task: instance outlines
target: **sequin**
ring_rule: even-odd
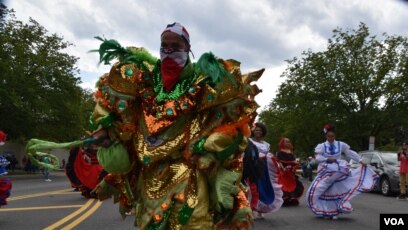
[[[207,96],[207,100],[211,102],[212,101],[214,100],[214,96],[212,94],[208,94]]]
[[[151,158],[149,157],[143,157],[143,163],[145,164],[149,164],[151,162]]]
[[[120,112],[124,111],[125,110],[127,106],[127,102],[124,100],[119,100],[117,104],[117,108],[119,111]]]
[[[156,223],[161,221],[162,220],[162,216],[158,214],[156,214],[156,216],[155,214],[153,218]]]
[[[160,173],[154,168],[150,169],[146,167],[143,171],[144,182],[145,192],[146,196],[150,199],[158,199],[166,194],[173,188],[176,186],[180,186],[182,182],[187,182],[191,169],[188,168],[188,166],[182,163],[173,163],[175,164],[168,165],[165,171],[167,173],[158,175]],[[180,198],[180,194],[176,194],[176,199]],[[183,201],[184,199],[184,193],[183,195]]]
[[[216,118],[219,119],[222,117],[222,112],[218,111],[215,113]]]
[[[173,110],[170,108],[169,107],[166,111],[166,114],[169,115],[173,115]]]
[[[169,207],[170,206],[166,203],[162,203],[161,205],[161,209],[164,211],[168,209]]]
[[[177,194],[175,195],[175,199],[176,199],[181,202],[185,201],[184,200],[184,194],[180,193],[181,194]]]
[[[182,149],[185,144],[185,137],[186,133],[182,133],[175,138],[171,140],[167,141],[165,145],[160,145],[156,147],[149,147],[145,141],[143,135],[144,134],[139,133],[135,139],[134,137],[134,144],[140,160],[141,158],[146,165],[144,158],[148,157],[150,160],[147,164],[150,164],[166,157]]]
[[[126,69],[125,73],[127,76],[131,76],[133,74],[133,70],[129,68],[127,69]]]
[[[143,75],[143,79],[145,80],[149,80],[150,78],[150,74],[146,73]]]
[[[143,96],[146,100],[149,96],[149,93],[148,92],[144,92]]]

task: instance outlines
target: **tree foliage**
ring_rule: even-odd
[[[35,20],[31,19],[26,23],[16,20],[13,10],[5,9],[6,15],[2,18],[0,40],[0,127],[8,133],[10,139],[23,141],[33,137],[61,141],[66,141],[78,138],[83,131],[86,121],[84,113],[89,110],[88,102],[90,93],[79,87],[80,79],[76,76],[80,73],[76,66],[77,58],[64,52],[64,50],[73,44],[64,41],[62,37],[55,34],[51,34]]]
[[[281,77],[287,78],[280,87],[277,96],[271,102],[268,108],[260,114],[260,120],[266,123],[271,131],[268,137],[272,143],[276,143],[280,136],[287,136],[293,139],[296,149],[303,154],[313,154],[314,145],[324,140],[322,133],[324,123],[329,123],[335,125],[338,131],[338,138],[347,142],[356,150],[367,149],[369,136],[376,136],[376,146],[386,145],[393,141],[395,130],[404,127],[408,127],[408,121],[406,117],[408,110],[408,46],[407,37],[399,36],[390,36],[384,33],[381,41],[375,36],[370,35],[368,27],[361,22],[357,30],[348,30],[344,31],[340,28],[333,31],[333,37],[328,40],[327,50],[320,52],[307,51],[302,53],[302,58],[294,58],[288,61],[288,65]]]

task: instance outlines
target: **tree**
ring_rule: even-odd
[[[323,139],[322,132],[324,123],[330,123],[337,126],[339,137],[349,143],[353,148],[358,150],[367,149],[369,136],[376,136],[377,146],[385,145],[393,140],[396,127],[408,127],[408,121],[406,117],[408,110],[408,46],[407,37],[383,35],[384,40],[378,40],[375,36],[371,36],[367,26],[361,22],[358,29],[344,31],[340,29],[333,30],[333,38],[328,40],[327,50],[322,52],[314,52],[310,50],[302,53],[302,58],[294,58],[288,61],[288,67],[282,75],[286,80],[279,88],[277,96],[271,102],[268,108],[260,114],[260,120],[266,123],[272,131],[269,137],[272,142],[276,141],[280,135],[290,136],[295,142],[295,147],[302,152],[309,153],[313,152],[313,147]]]
[[[75,65],[78,58],[67,54],[63,51],[73,44],[63,41],[62,37],[55,34],[49,34],[45,28],[31,18],[27,24],[16,20],[13,10],[4,9],[6,15],[2,21],[0,41],[0,127],[8,133],[10,139],[23,141],[33,137],[58,141],[67,141],[76,139],[82,134],[85,123],[83,112],[90,109],[85,108],[87,98],[89,98],[89,92],[84,91],[79,85],[80,81],[78,75],[79,71]]]

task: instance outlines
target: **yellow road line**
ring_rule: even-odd
[[[82,215],[77,219],[70,224],[61,229],[63,230],[70,230],[72,229],[83,221],[87,218],[92,214],[101,206],[102,202],[98,200],[94,206],[85,213]]]
[[[51,230],[55,229],[60,226],[67,222],[87,209],[95,200],[93,199],[89,199],[81,208],[76,211],[65,217],[53,224],[43,229],[44,230]]]
[[[12,201],[24,199],[36,197],[51,195],[57,195],[63,193],[65,193],[72,190],[73,189],[63,189],[65,190],[60,190],[48,192],[42,193],[32,194],[19,196],[7,198],[7,201]],[[76,194],[78,193],[74,193],[72,194]]]
[[[71,208],[78,208],[82,206],[83,205],[65,205],[63,206],[49,206],[33,207],[15,208],[2,208],[1,207],[0,212],[15,211],[25,211],[36,210],[53,209]]]

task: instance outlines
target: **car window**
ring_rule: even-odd
[[[397,154],[395,153],[383,153],[382,156],[382,158],[385,164],[396,166],[398,165],[398,163]]]
[[[371,160],[373,156],[373,154],[371,153],[363,153],[361,156],[363,162],[371,162]]]
[[[381,160],[377,154],[374,154],[372,157],[371,161],[369,162],[372,163],[376,163],[377,165],[381,165],[382,161],[381,163]]]

